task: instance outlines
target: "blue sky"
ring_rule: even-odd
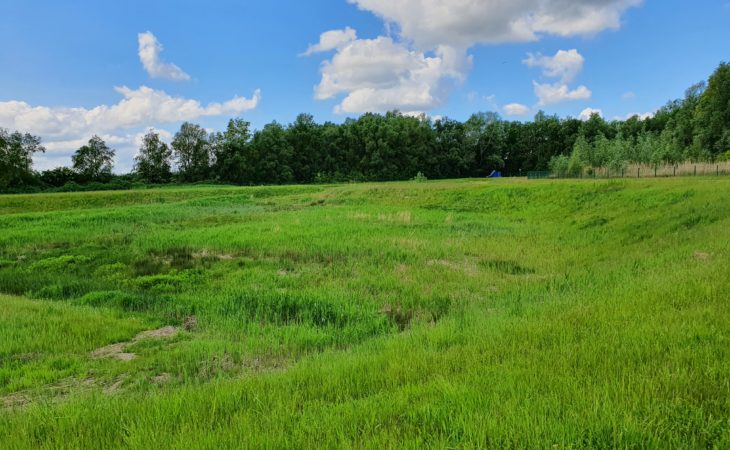
[[[669,100],[680,97],[689,85],[705,79],[720,62],[730,60],[730,2],[723,0],[444,0],[183,1],[126,1],[122,2],[2,0],[0,43],[0,126],[40,134],[49,151],[36,158],[36,168],[43,169],[70,163],[70,153],[93,134],[102,135],[117,151],[117,171],[129,171],[142,132],[152,126],[169,140],[184,119],[220,130],[230,117],[243,117],[258,128],[271,121],[291,122],[299,112],[312,113],[318,121],[341,121],[365,112],[392,109],[465,120],[472,112],[493,110],[514,120],[529,120],[537,110],[573,117],[598,109],[608,120],[630,114],[650,114]]]

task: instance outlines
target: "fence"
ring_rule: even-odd
[[[547,171],[538,171],[528,172],[528,179],[565,178],[652,178],[682,176],[717,176],[730,175],[730,161],[725,161],[714,163],[686,163],[671,165],[656,166],[639,164],[633,164],[623,169],[593,168],[584,170],[583,173],[577,176],[572,176],[564,174],[557,174]]]

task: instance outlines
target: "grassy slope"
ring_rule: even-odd
[[[3,297],[0,336],[11,336],[12,344],[0,345],[0,395],[25,395],[31,404],[0,412],[0,441],[19,446],[161,447],[276,446],[380,446],[609,447],[721,447],[730,445],[730,364],[728,360],[730,236],[730,179],[673,179],[663,180],[527,182],[518,180],[372,184],[322,187],[168,189],[151,191],[0,197],[0,292],[54,300],[50,303]],[[199,328],[170,340],[135,345],[135,361],[91,360],[87,352],[97,346],[129,339],[142,328],[179,323],[192,314],[198,318]],[[40,314],[54,316],[53,327],[38,327]],[[162,372],[171,376],[163,387],[149,381]],[[111,395],[103,392],[121,379],[122,389]]]

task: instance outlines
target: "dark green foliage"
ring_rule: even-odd
[[[250,123],[239,119],[231,119],[228,124],[226,131],[222,133],[213,133],[210,137],[210,141],[213,148],[214,160],[213,171],[217,178],[223,181],[238,184],[242,184],[246,182],[244,175],[246,171],[247,163],[247,146],[251,138]]]
[[[78,177],[76,172],[70,168],[66,167],[60,167],[49,170],[43,171],[40,175],[41,182],[52,187],[61,187],[71,182],[75,181]]]
[[[27,134],[23,134],[17,131],[10,134],[6,129],[0,128],[0,189],[10,187],[22,186],[33,182],[32,161],[33,154],[46,151],[41,144],[40,138]]]
[[[249,147],[247,165],[244,170],[247,182],[254,184],[283,184],[295,182],[291,166],[291,161],[293,154],[293,149],[287,138],[286,128],[274,121],[255,133]]]
[[[109,181],[111,178],[115,151],[109,148],[101,138],[95,135],[88,142],[88,144],[79,148],[72,157],[73,167],[77,173],[81,181],[88,182],[94,181],[99,182]]]
[[[198,181],[208,179],[210,175],[211,147],[207,133],[201,126],[186,122],[183,123],[179,132],[175,136],[171,145],[179,167],[180,177],[183,181]]]
[[[151,130],[143,137],[143,142],[138,154],[135,158],[135,172],[144,180],[151,183],[161,183],[168,182],[172,177],[170,160],[172,155],[172,152],[166,143],[161,141],[158,133]]]
[[[710,78],[706,89],[698,100],[695,121],[697,143],[701,148],[709,150],[714,154],[718,154],[730,151],[730,64],[722,63]]]

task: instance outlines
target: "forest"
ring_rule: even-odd
[[[0,192],[126,188],[138,184],[188,183],[205,182],[245,185],[406,180],[416,176],[437,179],[484,177],[496,169],[509,176],[519,176],[535,170],[549,170],[561,176],[579,176],[603,168],[620,172],[632,163],[657,167],[685,162],[730,160],[730,63],[721,63],[707,81],[698,83],[687,89],[684,98],[669,102],[650,117],[608,121],[595,113],[587,120],[548,115],[541,111],[529,122],[504,120],[495,112],[476,113],[464,122],[446,118],[433,119],[425,115],[413,116],[394,111],[383,114],[367,113],[356,119],[348,118],[342,123],[317,123],[312,115],[301,114],[289,125],[273,122],[256,131],[244,119],[231,119],[224,131],[209,133],[199,125],[184,122],[170,143],[166,143],[152,130],[146,135],[136,157],[134,173],[121,175],[113,173],[115,151],[95,135],[72,156],[72,167],[61,167],[40,172],[33,170],[33,155],[45,151],[40,138],[27,133],[0,129]]]

